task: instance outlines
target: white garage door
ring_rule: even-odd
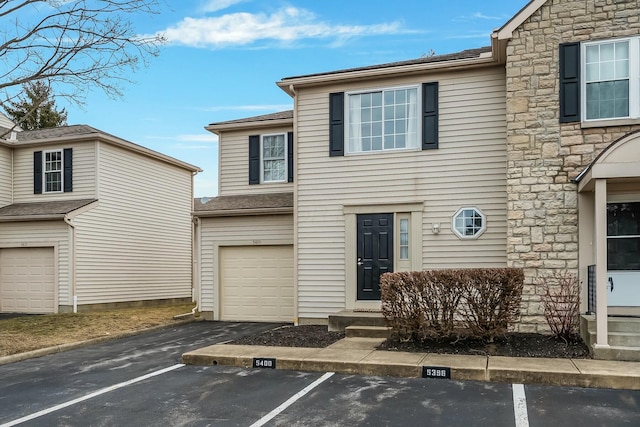
[[[293,286],[293,250],[291,246],[254,246],[220,247],[220,319],[238,321],[281,321],[292,322],[294,317],[293,300],[294,295]]]
[[[51,313],[55,312],[54,248],[8,248],[0,250],[0,311],[5,312],[40,313]]]

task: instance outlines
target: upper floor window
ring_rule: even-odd
[[[592,120],[626,118],[640,118],[640,37],[584,43],[582,47],[583,66],[583,80],[582,91],[584,120]]]
[[[249,166],[248,170],[249,184],[252,185],[266,183],[274,183],[293,182],[294,175],[293,154],[294,149],[293,144],[294,137],[293,132],[259,135],[249,135]]]
[[[418,86],[412,87],[393,88],[367,92],[347,93],[347,129],[348,153],[358,153],[376,151],[404,149],[415,149],[419,147],[419,95]]]
[[[286,150],[286,134],[267,135],[262,135],[261,154],[262,154],[261,165],[262,175],[261,173],[262,182],[286,182],[287,178],[286,161],[287,157]]]
[[[58,150],[54,151],[50,151],[44,152],[44,193],[55,192],[61,192],[63,187],[63,163],[62,150]]]
[[[34,151],[34,176],[34,194],[50,193],[69,192],[73,192],[73,178],[72,155],[73,151],[70,147],[65,149],[38,151]]]

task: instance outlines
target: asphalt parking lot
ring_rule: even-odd
[[[153,425],[182,426],[260,426],[426,425],[443,426],[542,426],[569,425],[592,426],[640,425],[640,391],[569,388],[425,379],[410,379],[257,369],[248,370],[221,366],[185,366],[179,363],[180,355],[185,351],[269,328],[275,325],[228,323],[197,323],[11,364],[0,366],[0,425],[94,426]]]

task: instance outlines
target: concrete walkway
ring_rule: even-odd
[[[182,357],[182,363],[196,365],[223,365],[250,368],[254,367],[254,358],[275,359],[275,369],[402,377],[419,377],[436,372],[436,376],[446,373],[452,380],[467,380],[549,385],[640,390],[640,363],[577,359],[520,358],[493,356],[450,355],[375,350],[385,339],[359,338],[345,338],[325,348],[298,348],[218,344],[185,353]],[[268,367],[274,361],[267,361]]]

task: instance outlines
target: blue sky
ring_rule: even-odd
[[[528,0],[449,0],[444,2],[428,0],[264,0],[169,0],[157,16],[141,16],[133,23],[140,34],[164,33],[170,42],[161,48],[159,57],[151,59],[149,65],[130,77],[136,83],[125,85],[123,99],[111,99],[99,91],[91,92],[82,108],[59,101],[58,106],[68,108],[68,124],[86,124],[201,167],[205,171],[195,177],[195,197],[217,196],[217,137],[203,129],[209,123],[292,109],[292,99],[276,86],[274,82],[286,77],[416,58],[433,50],[437,55],[490,45],[490,31],[501,26],[526,4]]]

